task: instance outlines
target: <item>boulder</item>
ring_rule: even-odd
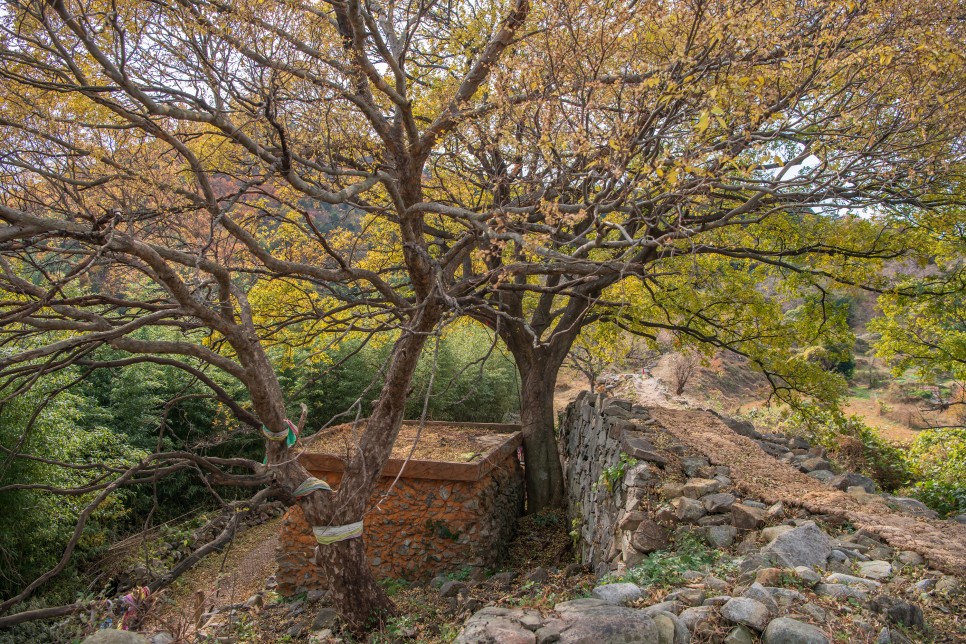
[[[731,506],[732,523],[737,529],[747,530],[756,529],[764,523],[766,516],[766,512],[762,509],[753,507],[744,503],[736,503]]]
[[[753,599],[764,605],[772,615],[777,613],[779,609],[778,604],[769,591],[761,583],[755,582],[743,593],[743,597]]]
[[[560,635],[558,641],[562,644],[585,644],[591,641],[595,644],[652,643],[659,641],[659,631],[653,619],[640,610],[612,605],[596,599],[578,599],[556,605],[554,609],[559,616]]]
[[[736,497],[729,493],[715,493],[701,497],[700,499],[708,513],[715,514],[722,513],[730,511],[731,506],[736,502]]]
[[[899,511],[916,516],[933,519],[937,519],[939,515],[919,500],[908,497],[900,497],[889,495],[884,495],[884,498],[889,506]]]
[[[831,550],[829,537],[814,522],[806,522],[799,526],[778,536],[761,550],[762,554],[769,557],[776,563],[784,567],[793,568],[798,566],[817,567],[824,567]]]
[[[700,606],[686,609],[679,614],[679,618],[684,625],[692,632],[701,624],[710,620],[713,614],[713,608],[710,606]]]
[[[861,576],[869,579],[878,580],[888,578],[892,573],[892,566],[888,561],[874,560],[873,561],[861,562],[857,564]]]
[[[860,586],[870,590],[875,590],[881,587],[880,583],[871,579],[863,578],[841,573],[831,573],[825,580],[831,584],[842,584],[852,586]]]
[[[925,623],[923,613],[920,607],[913,603],[900,599],[886,595],[880,595],[871,602],[870,607],[875,611],[884,614],[889,621],[908,627],[921,628],[925,628]]]
[[[795,529],[795,527],[790,525],[780,525],[764,528],[761,532],[761,537],[766,543],[770,543],[776,539],[780,535]]]
[[[806,566],[798,566],[794,568],[794,575],[799,579],[808,585],[813,587],[817,584],[821,582],[821,576],[811,568]]]
[[[532,618],[540,619],[540,612],[493,607],[488,607],[478,611],[468,619],[456,640],[454,644],[537,644],[537,637],[531,628],[522,621],[529,615]]]
[[[916,566],[922,565],[925,563],[925,559],[918,553],[913,551],[903,551],[898,554],[898,559],[903,565]]]
[[[834,473],[828,470],[813,470],[815,471],[808,472],[807,475],[820,481],[824,483],[829,482],[835,477]]]
[[[698,470],[709,466],[710,464],[707,458],[698,456],[681,458],[681,463],[686,475],[689,477],[693,477],[697,475]]]
[[[704,528],[704,538],[709,545],[716,548],[728,548],[733,544],[737,535],[737,528],[730,525],[721,525],[719,526],[711,526]]]
[[[752,632],[746,626],[738,625],[733,628],[723,640],[724,644],[754,644],[755,638]]]
[[[690,633],[677,616],[672,613],[662,612],[654,616],[653,618],[659,632],[659,644],[689,644],[690,640]]]
[[[763,638],[764,644],[829,644],[830,640],[823,632],[814,626],[791,618],[783,617],[772,620],[764,631]]]
[[[592,592],[592,597],[612,605],[624,605],[636,600],[642,596],[642,589],[635,584],[631,583],[614,583],[595,587]]]
[[[799,468],[801,471],[806,473],[818,470],[831,470],[831,464],[823,458],[815,456],[817,457],[811,457],[804,460],[799,464]]]
[[[671,501],[671,505],[678,520],[689,522],[695,522],[707,513],[706,512],[702,503],[691,498],[682,496]]]
[[[666,530],[657,523],[649,519],[644,519],[639,524],[632,534],[630,540],[631,546],[638,552],[646,554],[668,547],[668,535]]]
[[[748,626],[759,632],[763,631],[767,625],[772,613],[765,605],[754,599],[743,597],[735,597],[724,604],[720,609],[722,617],[731,622]]]
[[[832,487],[839,490],[844,491],[851,487],[860,486],[864,488],[866,492],[871,493],[875,492],[875,482],[870,478],[860,474],[852,472],[853,473],[846,473],[835,476],[828,480],[828,484]]]
[[[684,486],[682,492],[683,496],[693,499],[698,499],[707,495],[716,493],[720,489],[721,485],[717,480],[712,479],[692,478],[687,481]]]
[[[853,598],[864,602],[868,597],[866,592],[857,588],[848,585],[831,583],[831,584],[823,583],[815,586],[814,590],[816,594],[841,599]]]
[[[149,640],[143,636],[135,632],[112,629],[104,629],[96,632],[83,640],[83,644],[149,644]]]
[[[665,601],[646,607],[640,610],[645,614],[652,617],[661,612],[668,612],[678,615],[682,610],[683,606],[680,602],[674,601]]]

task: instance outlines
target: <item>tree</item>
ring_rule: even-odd
[[[529,509],[563,503],[562,477],[553,434],[552,384],[581,327],[622,309],[608,294],[631,283],[642,288],[642,312],[662,307],[692,314],[668,319],[638,318],[624,325],[673,329],[719,344],[688,297],[675,304],[655,284],[670,282],[691,258],[709,258],[825,279],[851,281],[862,259],[895,256],[897,237],[831,220],[850,209],[877,214],[908,205],[927,208],[942,206],[960,154],[963,31],[951,1],[797,2],[586,3],[567,0],[411,4],[206,2],[88,4],[82,1],[11,1],[2,19],[3,130],[13,152],[6,157],[1,240],[13,264],[6,274],[11,300],[8,330],[47,342],[16,362],[35,371],[70,364],[93,342],[158,359],[171,352],[225,370],[247,385],[254,409],[235,412],[276,434],[285,431],[286,407],[264,346],[278,330],[258,324],[265,312],[250,310],[252,282],[283,281],[322,298],[294,320],[325,317],[346,328],[397,329],[384,386],[342,485],[334,494],[315,492],[299,501],[315,526],[361,519],[374,479],[392,448],[420,351],[447,313],[472,316],[497,332],[513,355],[520,373]],[[356,627],[392,608],[365,568],[360,539],[320,548],[320,562],[333,581],[342,610]],[[153,286],[143,294],[71,294],[66,289],[107,262]],[[357,234],[324,233],[305,200],[342,207],[361,216]],[[268,470],[287,492],[305,476],[283,446],[268,441]],[[131,334],[151,323],[206,339],[147,345]]]

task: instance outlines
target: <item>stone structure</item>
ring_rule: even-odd
[[[561,426],[559,439],[566,483],[568,487],[568,514],[579,523],[581,558],[600,572],[624,565],[638,564],[645,555],[666,545],[666,530],[649,517],[646,511],[657,496],[655,488],[666,474],[662,470],[676,454],[664,449],[667,444],[645,407],[583,391],[567,408]],[[627,458],[632,458],[638,462],[631,465]]]
[[[493,568],[502,559],[518,518],[523,511],[524,483],[517,451],[522,442],[518,426],[494,425],[494,432],[518,431],[472,464],[414,460],[409,461],[398,481],[393,482],[405,462],[400,459],[390,459],[380,477],[365,524],[366,549],[374,572],[378,578],[401,578],[412,581],[424,581],[438,574],[468,566],[472,568]],[[288,596],[327,587],[314,564],[315,541],[300,509],[296,505],[285,514],[280,535],[277,578],[278,592]],[[338,457],[321,454],[303,454],[301,460],[312,475],[325,480],[334,488],[340,482],[343,463]]]

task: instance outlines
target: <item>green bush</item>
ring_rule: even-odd
[[[905,491],[917,498],[944,516],[966,512],[966,429],[960,428],[929,429],[921,432],[908,451],[906,458],[910,469],[916,482]]]

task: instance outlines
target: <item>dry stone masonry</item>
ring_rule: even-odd
[[[438,574],[463,568],[478,569],[495,567],[503,557],[519,516],[523,511],[524,482],[516,451],[522,439],[518,433],[476,463],[410,462],[393,485],[400,464],[390,460],[371,500],[375,508],[366,516],[364,537],[371,567],[378,578],[397,578],[412,581],[426,581]],[[298,506],[294,506],[284,516],[277,556],[278,568],[276,580],[279,594],[289,596],[326,589],[326,584],[314,562],[316,542]],[[335,487],[341,478],[335,459],[307,458],[305,464],[312,474]]]
[[[871,531],[850,531],[841,519],[748,498],[732,485],[730,469],[698,455],[659,426],[644,407],[584,392],[565,411],[559,438],[577,544],[583,561],[599,575],[590,598],[560,603],[547,613],[505,608],[485,608],[468,619],[457,643],[514,642],[541,644],[553,642],[652,642],[682,644],[692,641],[826,644],[845,635],[852,641],[901,644],[922,639],[927,626],[920,603],[940,599],[955,607],[963,593],[959,579],[923,568],[924,559],[915,552],[897,552]],[[699,568],[682,573],[686,583],[668,590],[637,586],[626,573],[659,550],[672,549],[683,534],[703,540],[708,548],[720,550],[727,567],[717,570]],[[817,476],[854,494],[871,494],[875,484],[856,474],[838,475],[824,453],[797,438],[759,434],[748,424],[726,420],[728,426],[752,436],[767,453],[807,472],[828,472]],[[921,507],[909,502],[907,512],[928,515]],[[936,593],[940,583],[952,592]],[[904,499],[893,497],[896,506],[903,507]]]

